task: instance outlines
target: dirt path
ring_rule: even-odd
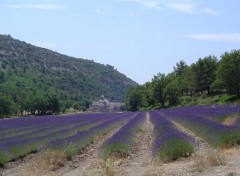
[[[116,176],[130,176],[135,175],[133,176],[147,175],[149,172],[149,168],[150,170],[153,162],[152,157],[151,147],[153,138],[152,136],[153,134],[153,127],[151,123],[149,118],[149,114],[147,114],[146,121],[143,125],[142,129],[137,135],[136,140],[137,142],[133,150],[133,154],[128,157],[125,161],[122,161],[122,164],[117,167],[114,171]]]

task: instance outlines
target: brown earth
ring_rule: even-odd
[[[228,125],[229,126],[234,124],[237,120],[238,119],[237,116],[231,116],[233,117],[229,117],[225,119],[222,123],[224,125]]]
[[[153,126],[149,120],[149,115],[146,116],[146,121],[141,129],[137,134],[136,139],[136,144],[131,155],[127,157],[113,158],[106,161],[103,161],[99,155],[101,146],[106,139],[114,134],[119,128],[113,131],[105,137],[100,137],[83,152],[83,153],[76,156],[70,161],[65,160],[61,155],[49,154],[47,156],[40,153],[35,154],[31,154],[24,158],[15,162],[7,164],[5,168],[0,173],[1,176],[23,176],[42,175],[51,176],[55,175],[84,176],[101,176],[105,175],[109,176],[113,175],[120,176],[175,176],[183,176],[187,175],[200,176],[213,176],[217,175],[222,176],[235,176],[240,175],[240,148],[222,149],[214,149],[210,146],[202,139],[180,125],[178,123],[174,122],[177,128],[194,137],[196,141],[195,148],[195,153],[187,158],[181,158],[176,161],[165,163],[156,160],[152,157],[151,148],[153,137]]]

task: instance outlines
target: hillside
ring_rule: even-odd
[[[62,107],[67,108],[74,106],[85,106],[87,103],[97,99],[103,94],[111,101],[123,101],[126,93],[128,89],[136,84],[136,83],[117,71],[113,66],[100,64],[90,60],[70,57],[50,50],[34,46],[25,42],[17,40],[8,35],[0,35],[0,91],[1,97],[7,97],[13,104],[15,109],[22,108],[24,101],[29,101],[35,98],[39,95],[45,95],[41,98],[51,95],[53,95],[58,98]]]

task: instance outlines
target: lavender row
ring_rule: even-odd
[[[57,139],[51,142],[47,147],[48,148],[51,150],[61,151],[69,157],[71,157],[79,151],[80,151],[87,145],[93,141],[97,136],[104,135],[115,127],[127,120],[131,119],[134,114],[136,113],[126,113],[122,115],[114,118],[92,128],[88,130],[77,133],[77,134],[64,139]]]
[[[33,139],[37,137],[42,137],[47,140],[49,139],[47,138],[53,138],[54,136],[60,138],[62,133],[64,136],[68,136],[68,135],[76,133],[78,131],[80,131],[100,123],[104,121],[105,120],[100,118],[98,119],[95,118],[91,119],[92,118],[89,119],[82,122],[78,122],[77,124],[71,124],[64,126],[63,124],[59,126],[54,126],[43,128],[38,129],[33,131],[30,131],[21,135],[18,135],[1,139],[0,140],[0,149],[2,144],[4,145],[4,144],[13,142],[16,143],[19,141],[25,140],[29,139],[29,140]]]
[[[240,131],[238,127],[234,126],[226,126],[219,123],[208,118],[200,117],[195,111],[191,112],[192,108],[189,108],[188,112],[186,107],[184,111],[182,111],[180,107],[175,109],[171,109],[161,110],[160,112],[166,117],[170,118],[179,123],[185,127],[189,129],[212,145],[212,146],[227,147],[235,145],[240,143]],[[200,107],[199,112],[201,114],[201,109]],[[205,110],[203,109],[202,109],[203,112]],[[183,112],[185,111],[186,113]]]
[[[170,121],[166,118],[154,111],[150,112],[150,120],[152,123],[154,127],[154,139],[152,151],[155,158],[167,161],[178,159],[180,157],[189,156],[194,151],[193,147],[194,139],[188,135],[181,131],[177,129],[177,127]]]
[[[189,115],[193,114],[202,118],[208,118],[217,121],[222,121],[220,120],[225,118],[223,117],[226,117],[231,116],[236,114],[240,114],[240,105],[212,105],[210,106],[197,106],[187,107],[177,108],[178,113],[182,113],[185,115]]]
[[[5,155],[6,158],[7,156],[7,160],[4,162],[7,162],[13,159],[16,159],[29,153],[34,152],[45,146],[50,142],[53,140],[65,138],[76,134],[80,131],[82,131],[86,128],[83,128],[90,125],[93,127],[98,124],[102,122],[100,121],[95,124],[90,121],[89,123],[82,124],[78,125],[74,128],[65,129],[54,132],[44,135],[38,134],[40,135],[30,138],[23,138],[19,140],[13,140],[5,142],[0,144],[0,154]]]
[[[110,156],[116,152],[120,152],[120,153],[125,155],[129,155],[131,151],[131,149],[135,141],[135,138],[137,131],[146,120],[146,113],[142,113],[139,113],[125,125],[119,130],[110,138],[103,144],[102,149],[102,155],[104,159],[105,159]]]
[[[62,129],[54,129],[46,132],[44,131],[35,131],[36,133],[32,135],[26,136],[25,137],[21,136],[21,138],[16,137],[8,138],[4,141],[4,139],[0,139],[2,140],[0,144],[0,164],[3,164],[13,159],[26,155],[26,154],[41,149],[39,148],[43,148],[50,142],[57,139],[66,138],[70,136],[73,136],[88,128],[93,128],[95,127],[113,120],[114,119],[121,119],[122,117],[127,115],[123,114],[101,114],[95,115],[97,114],[93,114],[89,115],[86,115],[88,120],[84,120],[81,118],[74,117],[72,122],[77,122],[79,123],[75,125],[73,124],[68,126],[68,128],[64,128],[64,123],[62,123]],[[61,120],[61,119],[68,124],[66,120],[62,118],[63,116],[57,120]],[[66,116],[65,118],[67,119],[70,117]],[[80,123],[82,119],[83,121],[84,122]],[[56,122],[56,120],[52,122]]]
[[[40,123],[38,126],[39,120],[37,117],[35,123],[31,123],[30,127],[25,126],[25,124],[21,123],[19,123],[17,128],[15,123],[9,123],[9,129],[11,129],[11,133],[8,132],[8,130],[4,130],[6,134],[0,133],[0,143],[4,140],[12,140],[17,139],[34,137],[35,136],[41,134],[43,135],[52,132],[61,130],[68,128],[73,127],[77,124],[84,123],[89,123],[89,121],[99,120],[104,119],[110,118],[115,116],[119,116],[121,114],[114,114],[108,113],[110,114],[89,114],[75,115],[59,116],[55,116],[51,118],[50,116],[42,117],[40,117],[40,121],[44,120],[45,122],[44,124]],[[34,122],[33,121],[33,120],[30,116],[30,121]],[[13,129],[16,127],[16,131]],[[12,121],[17,120],[16,118]],[[14,124],[13,126],[10,125]],[[1,120],[0,123],[1,125]]]
[[[85,119],[94,118],[104,118],[116,116],[116,114],[114,113],[103,113],[101,114],[87,114],[63,115],[48,116],[38,117],[23,117],[8,119],[0,119],[0,136],[6,135],[7,134],[8,135],[13,132],[14,133],[33,129],[37,128],[41,126],[43,127],[56,124],[67,124],[72,123],[72,124],[76,123]]]

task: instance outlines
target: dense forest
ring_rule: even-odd
[[[182,60],[177,63],[172,72],[166,75],[166,74],[159,73],[153,76],[152,80],[140,86],[135,86],[128,91],[126,98],[126,104],[129,110],[133,111],[151,109],[156,109],[168,107],[204,104],[225,103],[236,102],[240,102],[240,50],[232,50],[234,51],[222,53],[220,61],[214,56],[209,56],[201,58],[189,66]]]
[[[94,61],[85,59],[79,59],[60,54],[47,49],[42,48],[14,39],[9,35],[0,35],[0,117],[5,117],[11,115],[16,115],[25,113],[30,114],[36,114],[56,113],[60,111],[64,111],[70,108],[82,110],[88,107],[89,103],[99,98],[103,94],[111,101],[124,101],[125,95],[128,89],[133,86],[137,85],[136,83],[117,71],[113,66],[96,63]]]

